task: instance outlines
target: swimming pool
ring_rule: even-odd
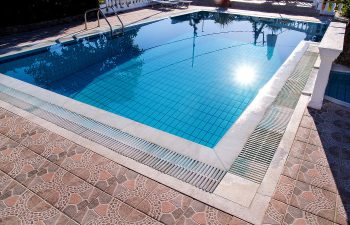
[[[234,15],[230,14],[206,12],[198,12],[143,24],[129,28],[122,37],[110,39],[105,36],[86,38],[74,43],[54,45],[41,51],[1,61],[0,72],[9,76],[29,83],[146,125],[166,132],[210,148],[214,147],[236,121],[256,96],[260,90],[271,78],[302,40],[320,41],[327,25],[312,23],[302,23],[294,27],[295,21]]]
[[[326,89],[326,93],[325,94],[330,97],[341,101],[350,104],[350,73],[334,71],[331,71],[328,84]]]

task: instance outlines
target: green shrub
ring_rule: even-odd
[[[81,15],[88,9],[94,8],[98,7],[98,0],[31,0],[19,1],[11,0],[6,2],[6,11],[4,7],[4,9],[0,15],[0,27],[4,27],[29,24],[41,22],[51,20],[59,19],[72,16]]]
[[[343,7],[343,13],[342,11],[343,16],[350,18],[350,0],[344,0],[343,3],[344,4]]]

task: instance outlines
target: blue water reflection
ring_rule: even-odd
[[[298,44],[302,40],[320,41],[327,26],[321,24],[305,23],[286,20],[268,19],[217,13],[200,12],[167,19],[135,27],[126,31],[123,37],[112,39],[102,36],[98,38],[86,39],[70,45],[55,45],[40,53],[0,63],[0,72],[13,77],[91,105],[128,118],[209,147],[214,147],[254,98],[262,86],[269,80]]]

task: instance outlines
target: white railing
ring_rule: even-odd
[[[336,1],[324,0],[319,0],[321,1],[315,0],[314,3],[316,3],[317,10],[319,11],[320,15],[325,15],[334,16],[336,12],[337,11],[341,11],[343,6],[343,3],[335,2]]]
[[[144,7],[149,6],[153,3],[152,2],[151,0],[105,0],[104,3],[100,4],[100,7],[105,14],[109,14],[113,13],[113,10],[110,9],[113,8],[115,12],[119,12],[133,9],[140,8]]]
[[[314,87],[309,104],[309,107],[317,109],[321,109],[325,92],[329,78],[331,68],[334,61],[339,55],[343,50],[344,40],[346,25],[345,23],[335,22],[331,22],[323,38],[318,47],[320,55],[320,63],[315,82]]]

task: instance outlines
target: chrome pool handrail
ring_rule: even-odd
[[[100,8],[96,8],[92,9],[85,11],[84,17],[85,21],[85,30],[87,30],[87,13],[95,11],[97,11],[98,27],[100,27],[100,19],[99,15],[101,14],[106,21],[110,29],[111,36],[113,36],[113,29],[110,23],[106,17],[105,15]]]
[[[121,25],[122,33],[124,33],[124,24],[120,18],[117,12],[114,8],[113,6],[109,7],[111,8],[114,14],[117,18],[119,21]],[[108,5],[106,8],[108,9]]]

